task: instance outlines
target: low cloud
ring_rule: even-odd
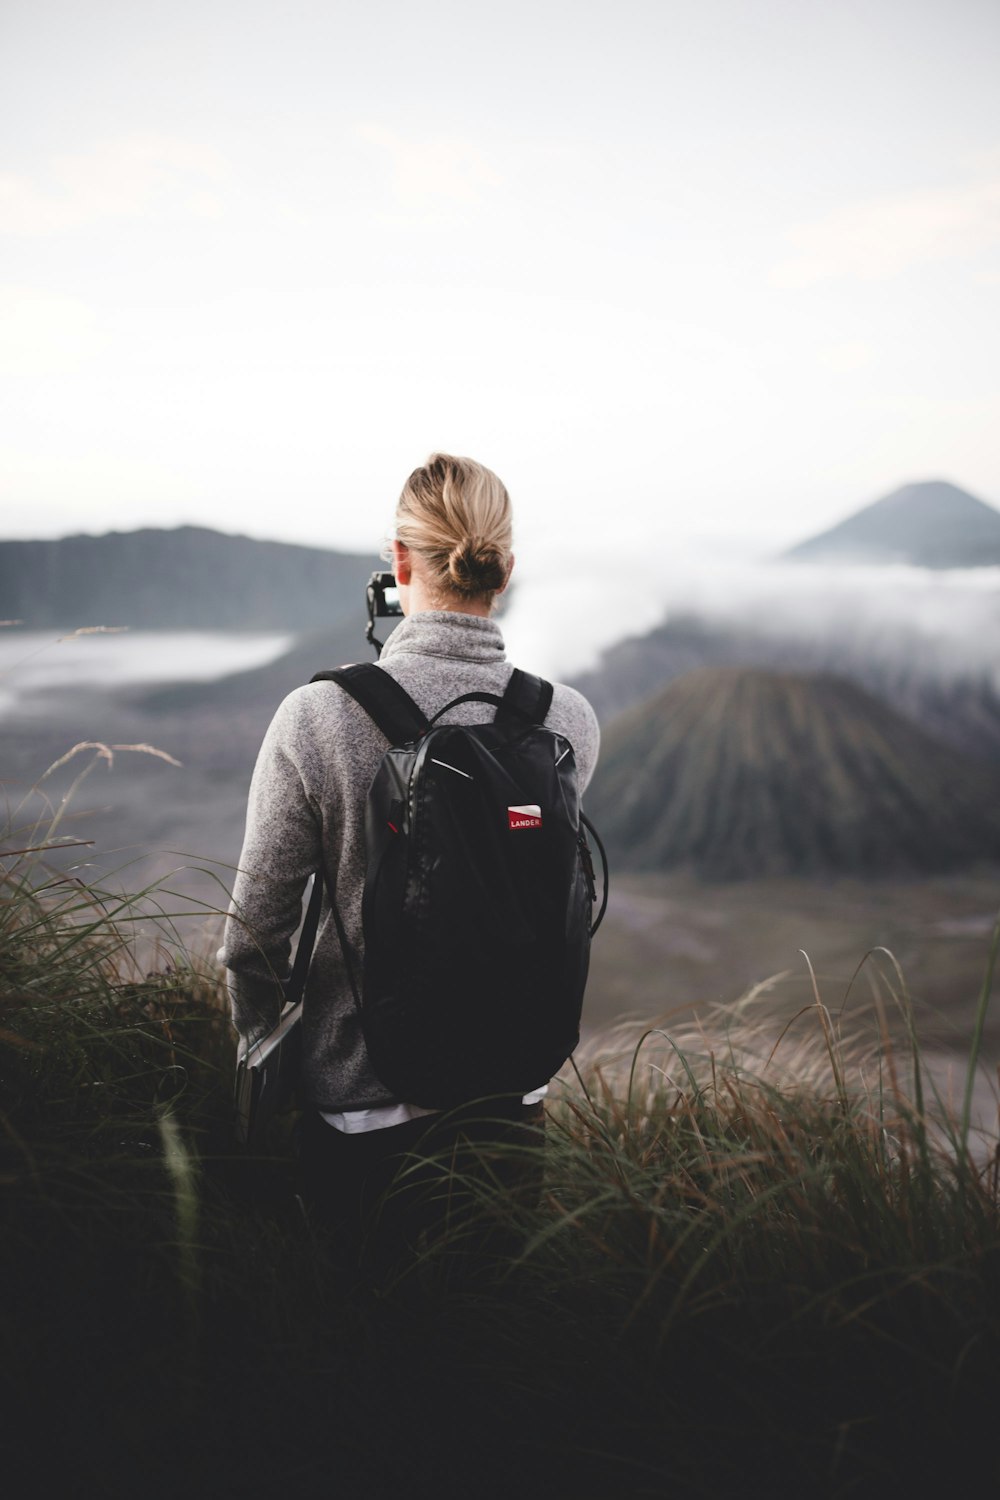
[[[941,677],[989,674],[1000,688],[996,643],[1000,633],[1000,567],[938,571],[906,566],[838,567],[797,564],[724,562],[707,557],[688,557],[657,572],[639,562],[605,554],[599,559],[565,559],[557,572],[524,576],[518,582],[503,626],[512,658],[551,675],[567,677],[592,667],[603,649],[629,636],[639,636],[670,619],[693,616],[711,627],[820,646],[824,642],[883,660],[896,660]]]

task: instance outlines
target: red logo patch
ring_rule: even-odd
[[[508,828],[512,830],[516,829],[541,828],[542,824],[541,810],[539,805],[533,804],[514,806],[508,806]]]

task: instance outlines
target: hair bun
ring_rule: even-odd
[[[464,595],[475,595],[497,592],[503,588],[507,577],[507,561],[497,546],[482,536],[473,535],[465,538],[451,549],[448,559],[448,576],[451,587],[458,593]]]
[[[431,456],[426,465],[410,474],[399,499],[396,515],[396,538],[418,556],[425,583],[436,608],[455,608],[455,599],[476,599],[489,609],[496,594],[505,588],[512,563],[512,533],[510,496],[498,476],[473,460],[439,453]]]

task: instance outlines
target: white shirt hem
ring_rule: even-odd
[[[324,1120],[334,1128],[346,1134],[362,1133],[397,1126],[415,1119],[432,1115],[441,1111],[406,1103],[401,1103],[361,1110],[342,1112],[320,1112]],[[522,1102],[526,1106],[541,1102],[549,1092],[546,1084],[524,1096]]]

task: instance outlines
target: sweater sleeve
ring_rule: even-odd
[[[306,716],[307,705],[298,694],[291,694],[279,708],[262,742],[250,788],[245,836],[219,959],[229,969],[228,986],[234,1024],[244,1041],[253,1041],[276,1023],[283,1004],[282,984],[288,977],[291,940],[300,922],[304,886],[321,861],[321,786],[317,786]]]
[[[585,790],[591,780],[598,758],[600,743],[600,731],[595,713],[589,702],[575,689],[563,684],[556,684],[554,691],[553,704],[546,721],[552,728],[566,735],[573,744],[581,793]]]

